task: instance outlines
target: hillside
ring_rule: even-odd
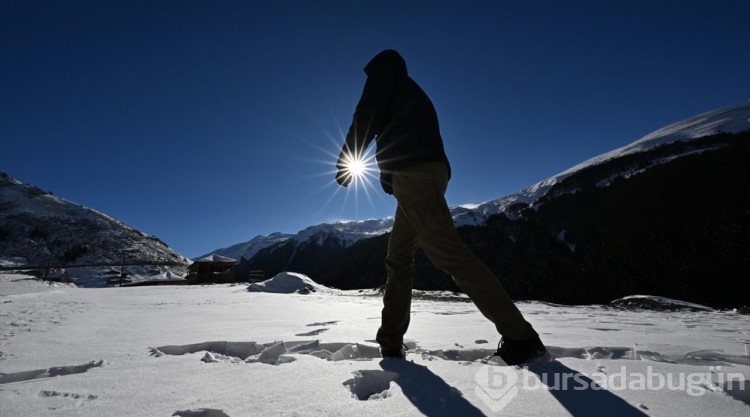
[[[750,175],[746,162],[749,158],[750,102],[696,116],[662,128],[624,147],[592,159],[515,194],[485,204],[452,208],[460,233],[475,252],[496,272],[513,297],[568,303],[601,303],[634,293],[647,293],[689,300],[718,307],[733,307],[750,303],[740,289],[740,272],[750,268],[750,204],[746,192]],[[376,287],[385,283],[384,259],[388,233],[346,240],[323,225],[312,228],[321,231],[313,240],[308,229],[306,240],[292,237],[257,250],[239,263],[237,276],[242,277],[249,270],[265,270],[268,277],[283,270],[301,271],[322,284],[346,289]],[[437,270],[418,252],[416,289],[457,290],[448,276]]]
[[[707,112],[663,127],[625,146],[592,158],[554,176],[538,182],[523,190],[485,203],[464,205],[451,208],[454,221],[457,226],[474,225],[482,225],[493,215],[503,213],[511,217],[515,209],[527,205],[533,205],[548,193],[554,186],[559,193],[561,188],[555,186],[577,172],[599,165],[612,166],[605,163],[650,150],[665,144],[691,141],[695,139],[721,133],[738,133],[750,130],[750,101],[748,101]],[[391,218],[341,222],[311,226],[295,234],[275,233],[265,236],[259,235],[248,241],[217,249],[197,258],[213,253],[238,259],[243,257],[249,259],[265,248],[284,246],[289,239],[295,242],[295,246],[301,245],[310,240],[316,240],[320,246],[328,237],[347,247],[361,239],[371,238],[388,232],[392,226]],[[604,184],[620,176],[628,177],[649,167],[654,166],[691,152],[699,152],[704,149],[699,146],[669,148],[676,153],[649,160],[648,165],[620,167],[616,166],[600,179]]]
[[[74,278],[78,284],[86,286],[107,286],[109,280],[120,277],[122,263],[127,264],[126,273],[131,281],[156,278],[167,273],[185,276],[189,260],[174,251],[156,237],[147,235],[95,210],[65,200],[35,186],[23,183],[4,173],[0,173],[0,267],[37,267],[50,265],[55,268],[55,275],[66,278]]]

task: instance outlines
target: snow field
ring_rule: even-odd
[[[488,367],[480,360],[495,349],[498,338],[493,326],[470,303],[414,299],[412,321],[408,335],[410,351],[406,361],[382,360],[372,342],[380,320],[381,299],[352,292],[313,292],[305,295],[248,292],[246,285],[190,286],[87,289],[51,286],[6,273],[0,277],[0,415],[5,416],[268,416],[279,415],[320,416],[337,415],[400,416],[507,415],[518,416],[557,415],[746,416],[750,410],[746,391],[733,391],[718,378],[725,373],[739,374],[750,381],[750,363],[744,347],[750,342],[750,318],[728,312],[671,312],[631,311],[590,306],[562,306],[536,302],[518,304],[521,310],[540,333],[556,360],[532,364],[526,368]],[[543,378],[552,386],[555,378],[575,373],[594,381],[623,373],[649,375],[708,374],[700,396],[672,389],[553,390],[521,384]],[[491,386],[482,376],[488,372],[507,373],[517,379],[515,395],[500,411],[494,409]]]

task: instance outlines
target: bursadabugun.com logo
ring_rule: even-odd
[[[518,395],[520,390],[536,390],[563,391],[570,390],[581,391],[585,390],[634,391],[657,391],[662,390],[683,391],[692,396],[702,396],[710,389],[721,387],[727,389],[744,391],[746,382],[743,373],[721,373],[721,366],[710,366],[706,372],[685,373],[664,372],[655,372],[652,366],[647,366],[646,372],[629,372],[626,366],[622,366],[614,373],[599,372],[588,374],[577,372],[547,372],[539,374],[529,371],[527,367],[511,367],[484,364],[475,375],[475,393],[494,413],[503,409]]]
[[[501,410],[511,402],[517,395],[519,390],[517,386],[518,379],[518,375],[515,369],[507,366],[504,362],[499,366],[483,365],[475,375],[475,382],[478,384],[475,388],[475,393],[493,412],[497,412]],[[492,358],[501,362],[503,361],[498,358]]]

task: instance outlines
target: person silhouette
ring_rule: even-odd
[[[403,339],[410,322],[411,295],[415,273],[413,257],[419,246],[434,265],[450,274],[459,288],[469,296],[483,315],[493,322],[501,338],[496,355],[509,365],[523,363],[545,353],[546,349],[535,330],[524,318],[495,275],[463,242],[456,229],[444,196],[451,176],[451,167],[445,152],[434,105],[422,88],[408,75],[405,61],[397,51],[389,49],[377,54],[364,68],[367,79],[337,162],[336,180],[342,186],[347,187],[354,179],[346,161],[356,160],[374,140],[376,144],[376,156],[382,189],[396,198],[397,208],[385,260],[387,272],[381,323],[376,336],[383,357],[404,357]]]

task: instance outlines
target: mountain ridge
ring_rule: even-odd
[[[624,146],[586,160],[560,173],[536,183],[515,193],[483,203],[459,205],[450,209],[456,226],[474,226],[484,224],[490,216],[503,213],[512,219],[514,215],[513,207],[519,205],[534,205],[552,189],[568,177],[587,168],[605,163],[606,161],[648,151],[662,145],[677,142],[685,142],[718,133],[736,133],[750,130],[750,100],[712,110],[662,127]],[[392,227],[393,217],[344,222],[324,223],[306,228],[295,234],[276,233],[265,236],[258,235],[249,241],[239,243],[204,254],[195,259],[214,253],[239,259],[250,258],[263,249],[284,244],[288,239],[302,244],[312,239],[322,242],[329,236],[340,239],[347,246],[359,240],[388,233]],[[605,180],[610,182],[619,176],[614,174]],[[620,175],[634,175],[638,172],[626,173]],[[699,152],[703,149],[694,149],[689,152]],[[687,154],[671,156],[676,158]]]
[[[662,144],[648,151],[628,155],[588,167],[556,183],[534,204],[513,204],[506,211],[490,216],[482,225],[462,225],[457,228],[462,240],[491,269],[514,299],[537,300],[562,304],[606,304],[615,299],[634,294],[647,294],[684,300],[719,308],[739,308],[750,304],[745,291],[744,272],[750,269],[750,201],[746,190],[750,189],[750,131],[738,133],[722,133],[699,138],[693,141]],[[361,239],[347,246],[330,234],[320,242],[313,240],[300,244],[292,240],[263,249],[249,259],[241,259],[234,272],[238,279],[248,276],[249,271],[264,271],[267,277],[285,271],[303,273],[322,285],[342,289],[376,288],[383,285],[387,277],[384,262],[389,238],[387,234]],[[414,289],[452,291],[460,290],[446,273],[435,268],[422,251],[416,251]]]

